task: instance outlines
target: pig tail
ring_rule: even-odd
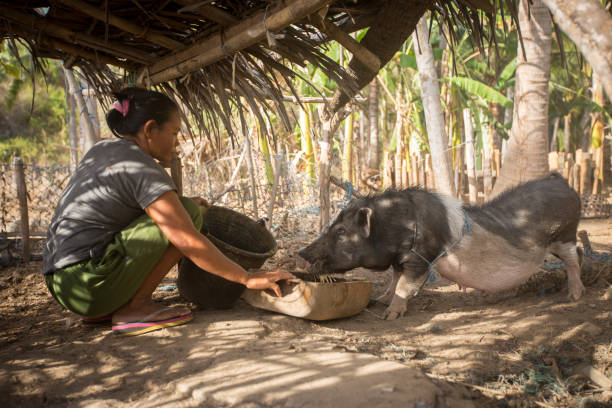
[[[178,110],[177,104],[166,95],[158,92],[135,87],[129,87],[113,93],[115,100],[111,109],[107,112],[106,117],[107,124],[112,133],[117,137],[121,138],[125,136],[136,136],[144,124],[150,120],[155,120],[160,126],[169,120],[172,113]]]

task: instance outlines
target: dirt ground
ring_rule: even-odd
[[[451,390],[457,405],[466,400],[478,407],[612,407],[612,393],[578,372],[587,365],[612,379],[612,287],[609,277],[600,276],[588,283],[586,296],[576,303],[566,300],[567,289],[560,284],[552,289],[488,295],[474,290],[460,291],[455,284],[438,279],[411,301],[407,315],[392,322],[379,319],[385,306],[375,303],[356,316],[333,321],[313,322],[257,309],[240,300],[233,309],[222,311],[195,310],[195,319],[190,324],[124,339],[111,334],[110,326],[84,327],[76,315],[62,309],[48,294],[39,273],[39,261],[0,270],[0,407],[54,406],[187,406],[226,407],[311,406],[304,401],[334,399],[334,387],[315,385],[329,377],[332,370],[347,381],[354,374],[331,358],[355,357],[357,364],[384,362],[411,368],[412,372]],[[297,367],[292,373],[297,379],[291,388],[282,381],[289,373],[271,369],[255,383],[243,381],[233,370],[239,366],[297,358],[307,352],[325,361],[315,373],[318,378],[300,377]],[[279,251],[264,268],[295,268],[294,250],[314,238],[314,232],[294,221],[302,230],[301,236],[279,233]],[[587,229],[595,251],[612,253],[612,219],[583,220],[579,229]],[[167,278],[154,296],[166,305],[184,303],[173,285],[176,272]],[[240,389],[268,386],[275,383],[284,394],[280,398],[247,399]],[[359,270],[349,274],[373,280],[373,298],[382,293],[390,275]],[[305,393],[292,406],[289,394],[301,389],[299,381],[309,382],[310,395]],[[386,406],[407,406],[399,400]],[[399,391],[392,387],[383,390],[392,394]]]

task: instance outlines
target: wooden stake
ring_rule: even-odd
[[[20,214],[20,228],[22,247],[22,262],[28,262],[30,259],[31,247],[30,242],[29,219],[27,197],[27,189],[25,179],[24,163],[20,157],[15,157],[13,162],[14,172],[14,180],[17,191]]]
[[[558,171],[559,167],[559,153],[555,151],[552,151],[548,153],[548,157],[549,171]]]

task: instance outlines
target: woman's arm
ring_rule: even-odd
[[[229,280],[243,284],[252,289],[271,289],[280,296],[280,289],[275,282],[279,280],[289,279],[294,276],[284,271],[248,273],[240,266],[226,257],[203,235],[195,228],[188,214],[174,191],[170,191],[163,194],[145,209],[146,213],[153,219],[172,244],[185,256],[192,260],[199,267],[214,274]]]

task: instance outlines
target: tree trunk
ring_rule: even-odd
[[[78,150],[79,146],[77,133],[76,120],[75,99],[71,93],[67,91],[66,96],[66,101],[68,106],[69,112],[69,116],[68,129],[70,149],[71,165],[75,167],[78,165],[79,159],[79,152]]]
[[[370,88],[368,106],[369,141],[368,156],[368,168],[378,170],[380,165],[379,137],[378,118],[378,83],[376,77],[370,84]]]
[[[330,183],[332,156],[332,143],[333,135],[337,129],[341,121],[346,117],[347,113],[345,109],[330,116],[327,112],[322,112],[321,117],[321,127],[322,133],[319,143],[320,147],[319,170],[320,204],[320,213],[319,228],[321,232],[327,227],[330,221],[330,209],[331,207],[329,189],[330,189]]]
[[[85,101],[81,92],[78,91],[79,87],[72,70],[64,68],[65,77],[68,83],[69,92],[73,95],[80,113],[80,119],[82,128],[84,132],[83,155],[97,142],[96,133],[89,116]]]
[[[427,17],[423,16],[417,25],[418,43],[414,45],[421,86],[421,93],[425,114],[427,131],[432,158],[435,183],[440,192],[453,196],[455,195],[455,190],[451,164],[446,150],[447,142],[444,120],[444,115],[441,104],[439,83],[434,62],[433,50],[429,41],[429,33],[427,25]]]
[[[609,101],[612,101],[612,15],[604,8],[599,0],[541,0],[549,9],[555,22],[576,45],[593,69],[601,79]]]
[[[519,9],[519,23],[521,27],[525,50],[526,60],[521,51],[517,53],[518,63],[516,73],[515,98],[512,130],[503,166],[492,194],[494,196],[522,182],[543,176],[548,172],[548,83],[550,74],[551,40],[552,25],[549,11],[540,0],[533,0],[533,4],[529,8],[527,0],[522,0]]]

